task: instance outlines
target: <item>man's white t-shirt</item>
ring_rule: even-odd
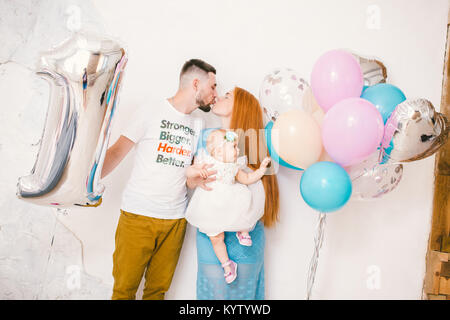
[[[122,134],[136,143],[136,152],[133,169],[122,196],[122,210],[141,215],[163,219],[178,219],[184,217],[187,201],[187,193],[185,172],[187,167],[191,165],[192,159],[195,154],[199,135],[203,127],[203,119],[180,112],[173,107],[166,98],[153,105],[145,105],[139,108],[134,114],[131,121],[124,130]]]

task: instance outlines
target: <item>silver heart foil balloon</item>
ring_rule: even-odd
[[[448,120],[443,114],[436,112],[431,102],[425,99],[405,100],[397,106],[385,124],[384,136],[382,142],[382,146],[379,159],[381,164],[392,163],[409,162],[423,159],[432,155],[441,147],[445,144],[448,138],[449,128],[449,124]]]
[[[60,207],[70,207],[76,205],[91,205],[98,204],[105,187],[99,183],[102,166],[109,140],[114,112],[117,105],[119,87],[127,60],[126,52],[116,41],[100,36],[88,34],[77,34],[52,50],[43,54],[39,64],[37,74],[47,80],[50,87],[50,94],[45,123],[38,154],[30,175],[18,178],[17,195],[20,199],[36,204]]]
[[[347,168],[346,169],[352,180],[352,188],[353,186],[352,198],[360,200],[366,200],[379,198],[395,189],[400,182],[403,174],[403,164],[378,164],[378,158],[379,152],[377,151],[369,157],[369,158],[358,164]]]
[[[358,55],[354,53],[351,54],[356,58],[360,65],[364,80],[364,86],[371,86],[380,83],[385,83],[387,78],[387,70],[383,63],[378,60],[365,58]]]

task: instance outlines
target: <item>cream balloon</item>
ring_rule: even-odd
[[[310,110],[311,110],[311,114],[315,121],[316,121],[320,128],[322,127],[322,123],[325,115],[324,111],[320,107],[317,102],[314,96],[310,87],[308,87],[305,91],[305,93],[303,97],[303,103],[309,111]],[[334,162],[334,161],[329,155],[323,147],[322,149],[322,153],[318,161],[319,162],[325,161]]]
[[[310,87],[306,87],[303,97],[302,104],[305,108],[305,109],[311,111],[308,113],[313,114],[313,115],[317,113],[324,114],[323,110],[320,107],[315,98]]]
[[[288,163],[299,168],[306,169],[311,165],[318,161],[322,153],[321,131],[319,126],[312,115],[300,110],[292,110],[282,113],[275,122],[272,131],[272,143],[275,150],[282,159]]]

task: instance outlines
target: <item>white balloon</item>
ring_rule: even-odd
[[[295,109],[301,110],[311,114],[312,112],[310,104],[304,102],[305,96],[305,92],[309,90],[309,85],[295,70],[287,68],[279,68],[266,75],[260,87],[259,99],[265,115],[269,121],[274,121],[283,113],[290,110]]]

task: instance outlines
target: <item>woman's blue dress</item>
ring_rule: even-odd
[[[230,284],[226,283],[224,277],[224,271],[212,247],[211,241],[207,235],[197,230],[196,243],[197,241],[197,258],[198,262],[197,285],[197,299],[202,300],[263,300],[265,296],[264,293],[264,258],[265,236],[263,222],[258,222],[254,229],[250,233],[253,244],[249,247],[240,245],[235,232],[225,232],[225,243],[227,247],[229,258],[238,264],[237,273],[237,278]]]
[[[264,258],[265,236],[263,222],[258,222],[255,227],[250,233],[252,240],[252,246],[249,247],[240,245],[236,236],[236,232],[225,232],[225,242],[229,258],[238,264],[237,271],[237,278],[230,284],[226,283],[224,277],[224,271],[214,251],[209,237],[205,234],[197,230],[196,240],[197,250],[198,271],[197,276],[197,299],[202,300],[263,300],[265,296],[264,265]],[[200,136],[197,149],[198,150],[206,147],[206,139],[210,132],[218,128],[210,128],[204,130]]]

